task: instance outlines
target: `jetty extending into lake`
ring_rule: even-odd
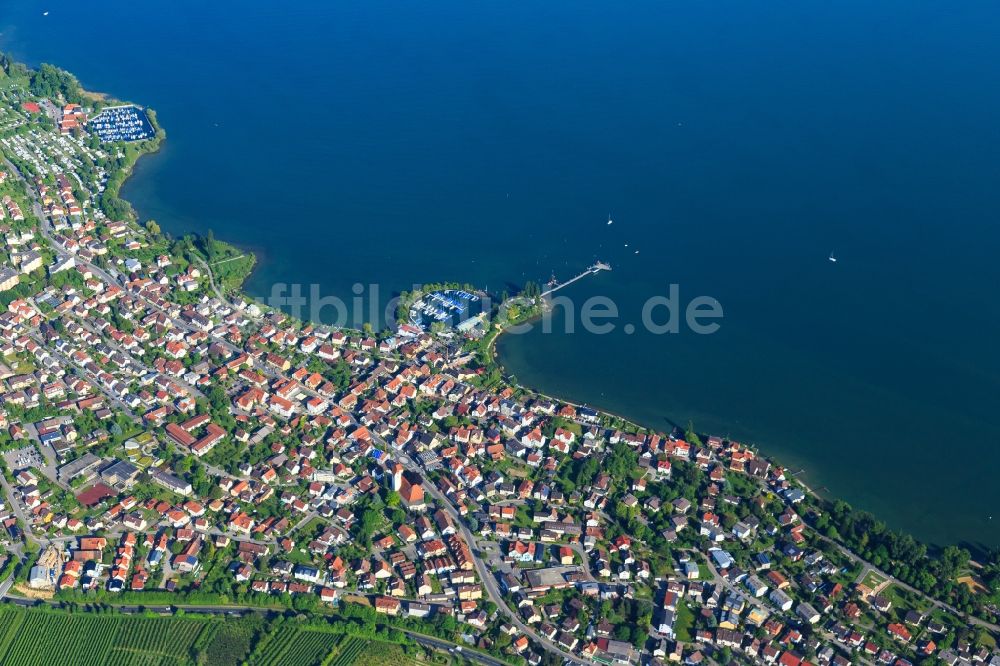
[[[570,279],[560,283],[556,282],[554,278],[549,284],[549,289],[539,295],[543,298],[589,275],[596,274],[603,270],[611,270],[610,264],[598,261],[581,273]]]

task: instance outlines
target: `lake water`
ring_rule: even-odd
[[[87,87],[154,107],[169,136],[162,153],[142,160],[124,195],[172,234],[207,230],[259,253],[259,267],[246,288],[264,298],[275,283],[318,284],[322,293],[350,296],[353,284],[378,284],[383,298],[420,281],[461,280],[497,291],[530,279],[567,278],[600,257],[614,268],[565,289],[578,305],[595,294],[612,298],[621,313],[615,332],[604,335],[533,332],[500,340],[501,358],[518,380],[558,396],[600,406],[662,429],[675,423],[745,439],[804,473],[804,479],[930,541],[1000,544],[1000,423],[998,222],[1000,218],[1000,84],[1000,6],[993,2],[669,2],[389,2],[204,3],[191,0],[44,5],[34,0],[8,0],[0,12],[0,47],[33,64],[49,61],[75,72]],[[703,294],[719,300],[725,315],[715,335],[626,333],[648,298],[666,293],[676,283],[683,303]]]

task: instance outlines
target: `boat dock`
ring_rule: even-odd
[[[589,275],[596,274],[603,270],[611,270],[610,264],[598,261],[584,271],[572,278],[562,283],[555,283],[554,277],[549,284],[551,285],[549,289],[541,293],[540,297],[544,298],[561,289]]]

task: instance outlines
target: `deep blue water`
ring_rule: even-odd
[[[557,395],[602,406],[660,428],[682,423],[747,439],[805,473],[805,479],[931,541],[1000,543],[999,426],[1000,310],[996,300],[1000,165],[999,5],[993,2],[632,2],[288,2],[124,2],[50,6],[34,0],[8,0],[0,12],[0,47],[31,63],[52,62],[76,72],[87,87],[154,107],[169,136],[163,152],[142,160],[124,195],[171,233],[209,230],[258,252],[260,264],[247,289],[265,297],[275,282],[318,283],[324,294],[350,295],[353,283],[378,284],[383,296],[426,280],[454,279],[491,287],[575,273],[599,256],[615,270],[578,282],[564,292],[581,302],[596,293],[614,298],[625,322],[637,322],[643,301],[677,283],[683,300],[705,294],[720,300],[726,314],[716,335],[541,334],[504,337],[501,357],[518,379]]]

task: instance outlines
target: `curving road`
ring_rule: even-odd
[[[424,486],[426,491],[448,512],[460,533],[472,551],[473,559],[477,572],[487,592],[489,598],[508,619],[527,636],[547,650],[559,655],[573,663],[580,664],[588,664],[589,662],[572,653],[565,650],[548,639],[539,634],[522,620],[519,615],[508,606],[500,591],[496,578],[482,559],[478,554],[477,542],[451,502],[429,480]],[[406,464],[412,465],[409,458],[403,457],[402,461]]]

